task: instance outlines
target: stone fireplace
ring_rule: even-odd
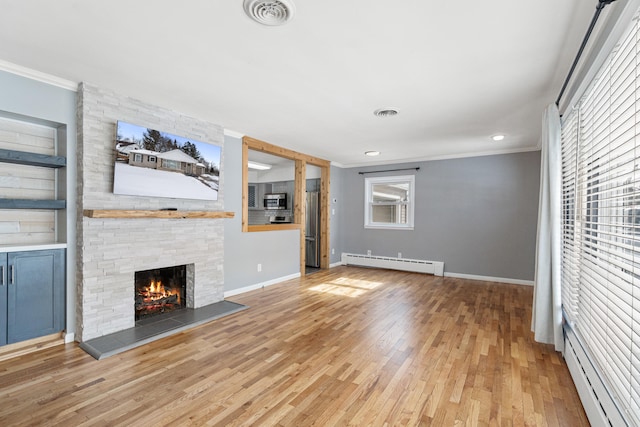
[[[224,211],[224,134],[220,126],[120,95],[83,82],[78,90],[78,197],[77,264],[76,340],[85,341],[135,327],[136,319],[135,301],[137,297],[134,287],[136,272],[160,269],[169,266],[186,265],[186,285],[184,302],[187,308],[198,308],[224,300],[224,219],[190,218],[92,218],[82,214],[84,210],[101,209],[152,211],[175,208],[179,211]],[[220,183],[217,200],[212,201],[114,195],[113,190],[113,175],[115,156],[114,146],[117,120],[125,121],[221,146],[223,159],[220,168]]]

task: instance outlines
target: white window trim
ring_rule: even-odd
[[[370,177],[365,178],[364,227],[368,229],[382,229],[405,230],[414,230],[415,194],[415,175],[404,175],[402,176],[392,176]],[[372,212],[371,207],[372,191],[373,185],[383,183],[395,183],[398,182],[409,182],[409,198],[407,202],[407,224],[376,223],[372,221]]]

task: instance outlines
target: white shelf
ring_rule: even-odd
[[[26,244],[16,245],[0,245],[0,253],[12,252],[27,251],[31,251],[53,249],[67,249],[67,243],[52,243],[50,244],[38,244],[30,245]]]

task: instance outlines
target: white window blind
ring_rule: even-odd
[[[619,43],[576,108],[564,116],[562,129],[563,211],[562,297],[565,314],[603,375],[615,399],[634,425],[640,425],[640,145],[640,63],[638,41],[638,20],[634,19],[632,26]]]
[[[576,170],[578,139],[578,131],[579,111],[574,111],[569,115],[565,115],[562,126],[562,173],[563,177],[562,188],[562,236],[563,240],[562,263],[562,282],[568,286],[562,286],[562,295],[563,307],[571,319],[577,319],[579,295],[578,282],[578,260],[579,252],[575,242],[580,241],[576,237],[576,213],[575,209],[576,201]]]

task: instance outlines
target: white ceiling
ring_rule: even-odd
[[[414,0],[295,0],[296,17],[282,28],[258,25],[244,14],[242,0],[149,0],[145,1],[27,0],[0,0],[0,60],[76,82],[86,81],[135,98],[216,123],[252,137],[349,166],[529,150],[537,148],[543,108],[555,100],[597,4],[597,0],[470,0],[448,1]],[[394,107],[401,113],[394,117],[376,118],[372,111],[382,107]],[[374,159],[362,154],[369,149],[383,152]],[[499,143],[489,137],[500,132],[508,136]]]

